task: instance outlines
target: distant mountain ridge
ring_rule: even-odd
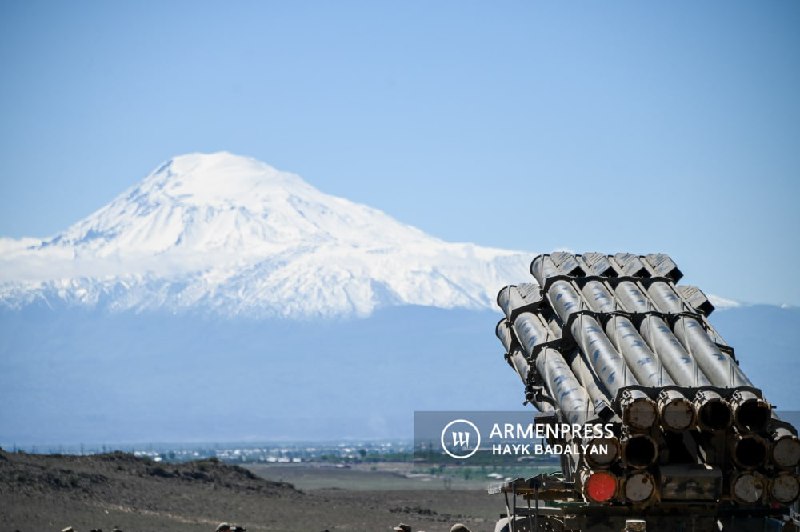
[[[282,172],[256,160],[223,152],[211,154],[188,154],[171,159],[106,206],[49,239],[0,239],[0,305],[18,309],[35,302],[100,307],[116,310],[209,311],[216,314],[291,317],[368,315],[379,308],[401,305],[475,309],[492,309],[499,286],[526,278],[531,254],[442,241],[372,208],[320,192],[294,174]]]
[[[335,320],[241,319],[160,312],[112,313],[81,306],[65,311],[32,304],[20,310],[0,309],[0,446],[7,448],[13,444],[214,441],[250,441],[412,438],[414,411],[516,411],[524,408],[521,403],[522,382],[508,364],[493,332],[500,312],[408,306],[382,308],[365,319]],[[800,368],[795,338],[800,322],[800,309],[769,306],[744,306],[712,314],[709,320],[734,349],[744,371],[786,418],[789,411],[800,412],[795,380]]]

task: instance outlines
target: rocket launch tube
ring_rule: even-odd
[[[613,415],[613,411],[611,405],[602,389],[601,389],[597,379],[589,368],[579,352],[575,352],[569,365],[578,379],[588,392],[594,406],[594,410],[600,418],[606,419]]]
[[[601,453],[599,452],[595,453],[590,452],[583,455],[587,463],[593,467],[600,468],[607,468],[618,458],[620,451],[619,442],[618,438],[614,437],[608,438],[602,437],[600,438],[593,438],[586,440],[586,444],[595,446],[599,449],[605,448],[607,452]]]
[[[695,395],[694,402],[697,412],[697,422],[701,429],[710,430],[723,430],[730,426],[732,422],[732,413],[729,404],[716,392],[712,390],[700,390]]]
[[[750,434],[736,434],[732,436],[731,454],[734,462],[743,469],[750,470],[758,468],[762,466],[766,463],[768,442],[758,435]]]
[[[701,324],[694,317],[680,316],[674,324],[674,335],[679,339],[686,350],[693,355],[700,367],[713,385],[718,387],[731,388],[742,386],[753,387],[752,382],[745,376],[732,357],[722,352],[706,333]]]
[[[732,357],[722,352],[706,333],[702,326],[696,319],[684,316],[675,321],[674,330],[677,337],[697,361],[714,386],[732,388],[743,386],[752,388],[753,384],[741,370]],[[752,392],[744,390],[736,392],[731,403],[736,424],[743,431],[762,430],[770,419],[771,406]]]
[[[685,396],[677,390],[671,389],[664,389],[660,391],[657,401],[657,405],[659,414],[662,424],[666,429],[674,431],[681,431],[689,429],[694,425],[696,418],[696,412],[693,403],[687,400]]]
[[[543,322],[539,316],[529,312],[521,312],[515,319],[513,330],[517,335],[521,345],[528,356],[532,357],[536,346],[553,338],[548,326]],[[601,418],[607,418],[611,410],[610,404],[598,386],[594,378],[589,372],[577,370],[575,374],[580,384],[585,387],[591,398],[594,412]],[[501,320],[496,329],[497,334],[506,349],[510,347],[513,336],[511,328],[505,320]],[[553,389],[549,388],[551,394],[555,393]]]
[[[605,325],[607,334],[616,348],[621,352],[636,376],[637,380],[644,385],[657,387],[674,386],[674,382],[658,358],[648,347],[628,318],[614,314]],[[695,416],[694,407],[690,401],[678,390],[663,390],[659,398],[658,409],[659,415],[665,427],[671,430],[683,430],[692,425]]]
[[[541,301],[541,295],[538,286],[532,283],[524,283],[519,285],[512,285],[506,286],[499,291],[497,298],[498,306],[502,309],[508,320],[513,321],[517,314],[521,312],[533,310],[538,306]]]
[[[753,504],[759,501],[763,497],[767,482],[763,475],[756,472],[740,472],[733,477],[730,484],[732,497],[738,502],[746,504]]]
[[[509,353],[517,347],[518,347],[518,342],[510,325],[506,319],[502,319],[497,323],[495,331],[497,338],[500,340],[506,352]]]
[[[588,361],[597,376],[613,399],[617,396],[619,389],[625,386],[640,384],[629,371],[622,356],[615,350],[597,322],[593,317],[583,314],[576,315],[572,320],[573,314],[585,309],[582,297],[568,281],[558,280],[550,284],[547,294],[551,306],[564,324],[571,322],[570,331],[583,352],[587,355]],[[541,286],[545,286],[545,280],[560,273],[548,256],[537,256],[531,264],[531,271]]]
[[[640,384],[630,370],[624,359],[615,349],[599,324],[594,317],[584,314],[576,315],[571,325],[570,331],[597,376],[608,391],[612,399],[616,398],[621,388]],[[553,290],[560,288],[554,285]]]
[[[530,368],[527,360],[522,352],[518,348],[507,354],[508,360],[525,385],[527,386],[528,382],[528,375]],[[552,413],[555,409],[553,405],[549,402],[536,397],[530,390],[526,394],[526,399],[538,410],[543,413]]]
[[[778,467],[784,469],[791,469],[796,467],[800,461],[800,441],[797,436],[787,429],[783,427],[777,427],[771,431],[772,446],[770,452],[772,462]]]
[[[658,418],[658,413],[656,403],[643,391],[636,389],[627,389],[622,392],[620,400],[620,406],[622,413],[623,422],[634,429],[641,430],[646,430],[652,427],[656,422]]]
[[[623,486],[625,499],[635,504],[641,504],[651,500],[656,493],[656,482],[652,474],[647,471],[639,470],[632,473],[626,476]]]
[[[747,387],[754,388],[753,384],[740,368],[734,359],[721,351],[698,320],[688,316],[679,316],[673,325],[674,333],[688,352],[692,354],[713,386],[728,388]],[[731,402],[735,422],[741,431],[759,431],[765,428],[771,416],[771,405],[750,391],[737,389]],[[688,310],[680,297],[670,285],[664,282],[656,282],[651,284],[647,291],[649,296],[662,312],[679,313]]]
[[[528,374],[530,370],[530,366],[522,351],[514,335],[512,328],[506,319],[501,319],[496,326],[496,334],[506,350],[506,359],[513,368],[520,378],[524,385],[528,385]],[[553,407],[550,403],[532,398],[528,400],[541,412],[546,413],[554,411]]]
[[[693,357],[689,356],[678,339],[674,335],[672,331],[662,318],[654,315],[650,315],[643,318],[640,327],[643,338],[649,346],[659,357],[662,363],[676,384],[680,386],[690,387],[711,386],[710,382],[697,364]]]
[[[522,348],[528,356],[533,357],[535,351],[534,348],[538,345],[548,341],[551,337],[551,333],[548,327],[538,315],[528,312],[523,312],[516,317],[513,324],[513,329]]]
[[[671,377],[669,369],[659,355],[650,350],[628,318],[614,314],[606,324],[606,332],[612,343],[633,369],[635,377],[643,384],[649,386],[668,386],[676,384]],[[693,425],[696,413],[693,404],[678,390],[663,390],[659,396],[658,411],[664,426],[671,430],[683,430]],[[588,281],[583,285],[582,292],[585,299],[595,312],[611,314],[619,310],[612,295],[604,283],[597,281]],[[624,296],[620,299],[628,303],[626,307],[642,313],[651,310],[652,306],[634,283],[625,282],[620,292]],[[681,370],[691,358],[677,359],[674,352],[668,352],[669,361],[673,366],[680,364]],[[683,351],[678,340],[673,336],[671,330],[662,322],[663,327],[671,339],[671,345]],[[605,273],[611,267],[610,263],[604,264],[594,258],[593,265],[601,267]],[[709,384],[695,364],[696,373],[703,377],[703,384]],[[685,380],[697,382],[698,378]],[[587,270],[591,271],[593,266],[587,266]]]
[[[682,316],[675,323],[675,335],[659,316],[649,315],[642,320],[641,331],[648,344],[658,353],[668,372],[675,377],[676,384],[683,386],[696,386],[713,385],[721,387],[753,386],[732,358],[721,352],[702,327],[694,318]],[[665,282],[652,283],[646,296],[633,281],[620,282],[615,291],[616,295],[631,312],[645,312],[654,308],[662,312],[680,313],[687,310],[678,294]],[[730,426],[730,412],[725,412],[729,407],[717,393],[708,391],[694,398],[701,426],[714,430]],[[769,419],[769,405],[750,392],[742,393],[742,398],[734,406],[734,417],[742,420],[736,423],[744,430],[761,430]],[[658,298],[650,301],[649,296]],[[690,356],[687,349],[695,356]]]
[[[701,324],[695,318],[688,316],[680,316],[676,319],[673,329],[675,335],[684,347],[695,359],[713,386],[731,388],[743,386],[753,387],[752,383],[737,365],[733,358],[722,352],[709,336]],[[664,282],[654,282],[647,289],[648,295],[659,311],[672,314],[680,314],[690,310],[683,303],[680,297],[671,286]]]
[[[627,361],[639,383],[645,386],[672,386],[676,384],[665,370],[660,362],[647,346],[629,319],[623,316],[613,315],[606,324],[606,332],[615,347]]]
[[[800,495],[800,483],[797,476],[785,471],[781,471],[769,484],[769,494],[774,500],[781,504],[788,505],[795,501]]]
[[[747,390],[736,390],[730,400],[734,414],[734,421],[738,428],[743,432],[752,431],[761,431],[765,429],[771,418],[771,406],[765,401],[752,392]]]
[[[538,354],[535,361],[536,369],[542,377],[551,396],[555,398],[561,411],[570,423],[585,424],[590,418],[594,410],[588,393],[578,381],[562,356],[557,350],[545,346]]]
[[[692,357],[688,355],[682,345],[662,318],[654,315],[644,316],[640,327],[643,337],[653,352],[657,354],[669,374],[677,385],[686,387],[707,386],[711,384]],[[615,294],[629,312],[636,313],[645,313],[656,309],[654,305],[634,282],[625,281],[618,284],[615,290]]]
[[[620,352],[632,368],[638,381],[644,385],[651,386],[669,386],[677,384],[672,379],[659,356],[651,351],[628,318],[620,315],[613,315],[606,325],[606,332],[615,348]],[[613,313],[619,310],[615,304],[613,296],[602,282],[596,281],[587,281],[582,290],[582,294],[594,311],[602,313]],[[676,406],[678,410],[693,410],[690,403],[676,390],[672,390],[671,397],[667,404]],[[676,420],[683,427],[684,422]],[[678,341],[673,337],[675,343],[680,345]],[[672,409],[671,405],[666,408]]]
[[[645,434],[637,434],[629,433],[623,435],[620,441],[622,452],[623,461],[629,466],[636,469],[646,468],[656,461],[658,454],[658,447],[653,438]]]

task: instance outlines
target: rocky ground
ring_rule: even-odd
[[[187,532],[212,531],[221,520],[238,524],[250,531],[316,531],[331,530],[387,531],[401,521],[428,532],[447,531],[454,522],[463,521],[473,530],[491,530],[501,508],[500,500],[481,491],[447,490],[374,490],[318,489],[302,491],[287,483],[267,480],[246,469],[209,460],[178,464],[157,463],[122,453],[86,456],[38,455],[0,451],[0,532],[59,531],[69,524],[80,532],[100,528],[108,532],[116,525],[126,532],[144,530]]]

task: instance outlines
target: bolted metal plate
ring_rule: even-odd
[[[718,499],[722,490],[722,471],[716,467],[692,465],[666,465],[661,467],[661,499],[666,500],[681,500],[714,501]]]

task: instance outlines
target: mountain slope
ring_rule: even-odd
[[[0,303],[16,309],[36,301],[107,307],[114,310],[185,310],[198,308],[225,315],[268,315],[289,317],[367,315],[378,308],[397,305],[419,305],[446,308],[490,308],[499,286],[526,277],[530,255],[466,244],[447,243],[397,221],[377,210],[320,192],[296,175],[285,173],[254,160],[225,153],[185,155],[172,159],[105,207],[56,236],[46,239],[0,240]]]

